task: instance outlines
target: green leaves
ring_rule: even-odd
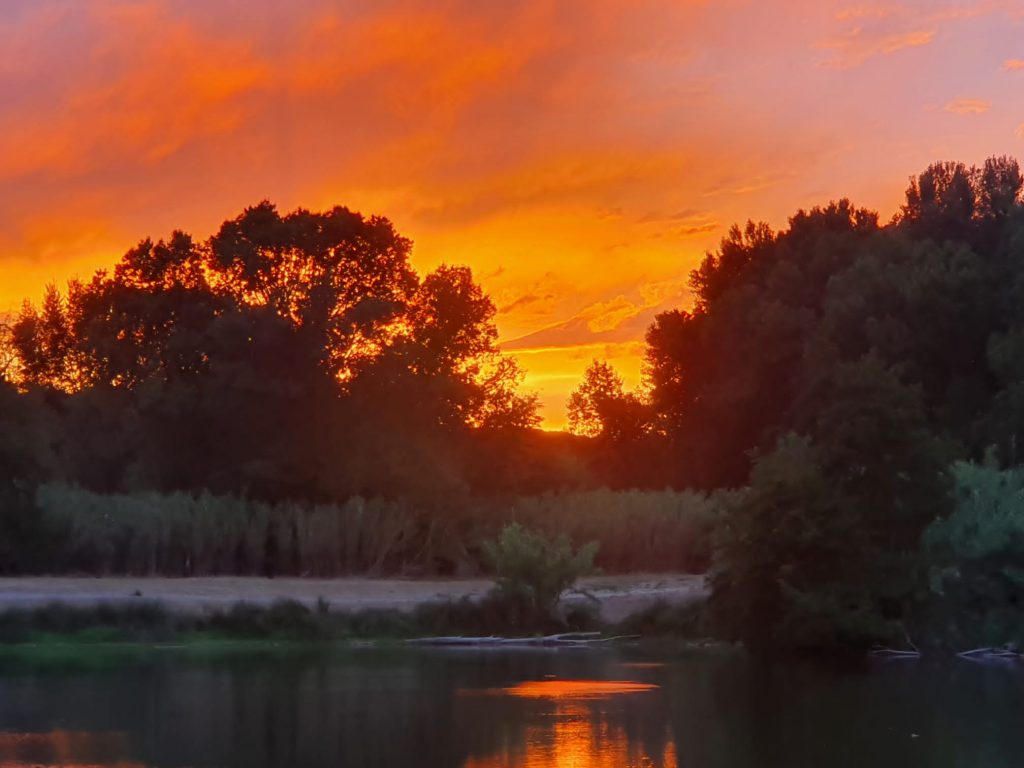
[[[542,533],[526,529],[514,522],[504,528],[496,540],[484,543],[483,548],[485,558],[494,570],[496,585],[494,599],[506,608],[513,623],[519,623],[527,627],[540,626],[552,617],[562,593],[575,583],[577,579],[593,572],[593,562],[599,546],[593,541],[574,551],[572,544],[565,535],[550,539]]]

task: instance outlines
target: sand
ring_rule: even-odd
[[[77,605],[93,605],[99,603],[128,603],[142,600],[157,601],[170,609],[185,612],[201,612],[228,607],[239,602],[266,605],[280,599],[291,599],[313,606],[320,597],[327,600],[332,610],[356,610],[370,608],[387,608],[407,611],[425,602],[482,596],[493,584],[486,579],[389,579],[355,578],[320,579],[308,578],[203,577],[179,578],[119,577],[18,577],[0,579],[0,610],[41,605],[53,602]],[[593,577],[581,580],[579,587],[599,599],[601,616],[607,621],[616,622],[661,600],[674,604],[684,604],[703,599],[707,592],[704,576],[697,575],[659,574],[631,574]],[[580,595],[566,594],[567,601],[586,600]]]

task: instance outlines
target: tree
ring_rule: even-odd
[[[0,383],[12,384],[22,378],[19,362],[18,351],[14,341],[12,324],[6,320],[0,319]]]
[[[1020,613],[1024,599],[1024,508],[1024,472],[1019,468],[999,471],[992,454],[985,465],[959,462],[951,470],[955,481],[955,509],[949,517],[935,522],[924,532],[923,547],[929,568],[929,588],[919,619],[932,637],[955,650],[977,647],[1024,643],[1024,616]]]
[[[976,210],[975,191],[972,179],[974,172],[961,162],[939,162],[931,165],[916,178],[911,178],[900,217],[903,224],[924,235],[940,241],[948,239],[963,239],[968,236],[970,224]]]
[[[300,209],[283,216],[267,201],[228,221],[204,244],[177,230],[166,240],[142,240],[108,272],[100,271],[87,283],[72,282],[65,298],[51,285],[39,310],[26,303],[12,333],[23,387],[46,387],[70,393],[63,454],[74,469],[72,476],[104,489],[131,488],[241,490],[268,497],[328,498],[346,494],[459,489],[467,483],[464,459],[476,429],[514,431],[537,426],[537,398],[517,391],[522,378],[518,365],[498,352],[494,306],[465,267],[443,266],[421,278],[408,263],[411,246],[384,217],[366,217],[341,207],[319,214]],[[134,424],[145,439],[113,439],[115,423]],[[95,446],[85,422],[90,419],[113,437],[104,447]],[[435,471],[446,462],[451,473]]]
[[[74,341],[64,298],[55,285],[51,284],[46,287],[40,311],[25,301],[12,329],[12,341],[18,355],[22,380],[30,385],[72,392],[81,383],[74,353]]]
[[[638,439],[650,429],[647,406],[637,394],[625,391],[622,380],[610,364],[595,359],[587,369],[582,383],[572,394],[567,403],[569,429],[572,433],[589,437],[600,437],[616,442]]]
[[[54,475],[52,415],[39,393],[20,394],[9,382],[0,381],[0,573],[7,574],[20,572],[45,570],[49,564],[48,538],[33,503],[35,489],[39,482]]]
[[[922,577],[922,566],[916,554],[923,530],[949,513],[950,501],[946,462],[941,443],[928,431],[918,391],[901,383],[896,373],[870,355],[858,362],[839,364],[803,404],[808,434],[783,436],[773,451],[756,460],[749,487],[725,514],[718,538],[712,604],[726,633],[756,648],[833,647],[859,648],[900,635],[899,628],[907,620]]]
[[[1020,201],[1021,193],[1024,188],[1024,180],[1017,160],[1006,156],[988,158],[981,169],[975,170],[976,215],[982,220],[988,222],[998,222],[1010,214]]]

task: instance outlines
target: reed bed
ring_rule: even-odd
[[[267,503],[238,496],[179,493],[100,494],[72,486],[52,484],[39,487],[35,503],[49,537],[51,553],[46,559],[50,572],[152,575],[301,575],[320,576],[449,573],[478,574],[482,568],[481,545],[509,522],[517,522],[552,536],[566,535],[578,546],[594,540],[600,545],[596,565],[608,572],[649,571],[703,571],[709,562],[711,533],[718,505],[715,498],[688,491],[581,491],[499,499],[467,499],[446,507],[403,500],[351,498],[343,503],[314,505],[297,502]]]

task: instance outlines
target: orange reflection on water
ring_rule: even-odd
[[[93,768],[144,768],[141,763],[120,760],[119,756],[128,751],[128,739],[123,733],[54,730],[50,732],[32,733],[0,732],[0,768]]]
[[[602,698],[615,695],[630,694],[646,692],[658,688],[655,684],[626,681],[570,680],[545,680],[541,681],[528,681],[503,690],[509,695],[525,698],[547,698],[556,699],[571,698],[575,699],[586,698]]]
[[[678,768],[674,745],[667,732],[660,753],[648,754],[641,744],[631,740],[623,727],[616,724],[598,710],[595,701],[619,695],[644,693],[656,689],[657,685],[627,681],[566,680],[526,681],[500,691],[510,696],[531,699],[549,699],[554,705],[554,711],[546,714],[543,722],[526,726],[521,744],[507,744],[494,754],[468,758],[463,768]]]

